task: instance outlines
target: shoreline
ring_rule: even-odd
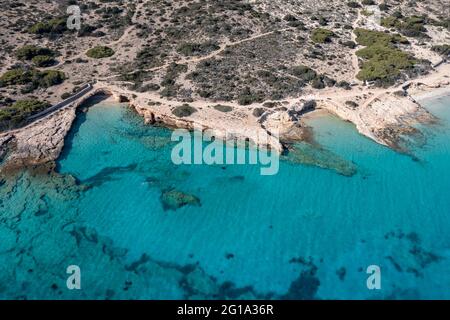
[[[412,93],[411,96],[419,102],[423,103],[428,101],[446,97],[450,97],[450,87],[445,87],[441,88],[437,88],[427,92],[422,92]]]
[[[450,64],[446,63],[433,72],[422,78],[412,80],[406,84],[401,84],[387,89],[358,86],[350,90],[335,88],[326,89],[296,98],[291,98],[276,102],[275,107],[268,108],[262,103],[246,106],[241,106],[234,102],[223,103],[199,100],[188,103],[196,112],[184,117],[175,116],[174,109],[188,104],[179,101],[165,99],[157,94],[148,92],[140,93],[106,82],[96,82],[91,91],[76,101],[22,128],[0,133],[0,154],[4,159],[2,166],[22,167],[28,165],[47,164],[56,161],[64,146],[65,138],[71,128],[76,116],[76,111],[94,96],[103,95],[108,97],[102,101],[126,103],[141,116],[147,125],[160,124],[169,128],[181,128],[191,130],[200,128],[213,130],[215,137],[226,142],[229,137],[226,132],[234,132],[233,139],[244,139],[257,148],[267,148],[275,150],[281,154],[290,142],[311,140],[310,127],[306,124],[307,120],[327,113],[354,124],[359,133],[398,152],[409,153],[402,145],[406,136],[413,137],[417,132],[414,126],[418,123],[434,123],[437,119],[420,104],[424,101],[450,95],[450,82],[446,73],[450,70]],[[231,107],[232,112],[222,112],[215,109],[214,105],[226,105]],[[311,110],[303,111],[308,101],[316,101],[316,106]],[[259,108],[263,108],[263,114],[257,117],[253,112]],[[356,109],[348,101],[358,101]],[[402,87],[405,95],[398,95]]]

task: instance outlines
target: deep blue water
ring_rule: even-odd
[[[206,166],[176,166],[169,160],[173,144],[167,129],[144,126],[140,118],[124,106],[101,103],[91,107],[87,113],[79,115],[58,164],[58,173],[27,172],[0,180],[0,298],[60,298],[165,299],[194,298],[357,299],[450,298],[450,198],[447,193],[450,188],[450,98],[440,98],[426,103],[441,120],[441,125],[426,128],[427,144],[413,151],[418,161],[379,145],[359,135],[353,126],[330,116],[310,120],[318,143],[327,151],[328,161],[341,162],[356,167],[357,173],[349,177],[318,167],[282,161],[277,176],[260,176],[260,167],[248,165]],[[66,267],[70,265],[80,265],[82,290],[69,291],[66,287]],[[381,290],[368,290],[366,267],[377,264],[381,269]],[[191,196],[190,202],[178,208],[167,202],[167,198],[174,194]]]

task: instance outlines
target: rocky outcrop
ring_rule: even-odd
[[[438,120],[422,106],[408,96],[401,96],[394,93],[389,94],[387,93],[375,98],[367,103],[355,108],[348,105],[339,104],[332,101],[322,101],[320,106],[335,114],[339,117],[354,124],[359,132],[364,135],[383,145],[387,146],[401,152],[407,152],[405,136],[412,136],[417,135],[418,131],[414,128],[418,124],[429,124],[434,123]]]
[[[41,165],[46,165],[43,167],[53,167],[54,163],[58,158],[64,146],[65,137],[69,132],[76,117],[77,108],[87,101],[91,97],[101,94],[111,95],[111,92],[102,88],[96,88],[77,101],[36,121],[25,127],[0,134],[0,160],[3,159],[0,172],[5,172],[25,167]]]
[[[8,151],[9,147],[9,143],[13,140],[13,135],[9,134],[7,134],[3,136],[0,136],[0,163],[6,155]]]
[[[309,100],[300,100],[301,104],[290,109],[282,108],[268,110],[259,118],[252,115],[248,108],[234,108],[232,112],[224,113],[211,108],[209,103],[204,101],[195,101],[190,104],[199,111],[187,117],[177,117],[172,111],[181,103],[165,100],[156,94],[135,92],[107,83],[97,83],[91,91],[76,102],[41,119],[24,128],[0,134],[0,159],[3,171],[12,168],[52,163],[59,157],[64,145],[64,139],[69,131],[76,116],[76,109],[92,96],[100,94],[112,95],[116,101],[125,101],[141,115],[147,124],[159,124],[172,128],[182,128],[190,130],[210,130],[216,139],[221,139],[232,144],[241,141],[259,148],[268,148],[281,153],[286,149],[282,143],[293,143],[297,141],[312,142],[311,129],[302,122],[303,115],[316,109],[325,109],[335,114],[342,119],[353,123],[360,133],[379,143],[402,152],[407,152],[405,145],[411,137],[421,139],[420,133],[415,128],[416,123],[433,123],[438,121],[409,95],[405,88],[405,95],[399,95],[394,92],[384,91],[374,94],[360,104],[350,105],[343,102],[349,97],[336,95],[311,96]],[[431,84],[427,83],[427,88],[432,88]],[[439,82],[440,87],[447,84]]]
[[[311,135],[310,128],[305,125],[301,122],[299,117],[290,110],[286,111],[277,110],[279,111],[270,112],[265,115],[262,125],[266,130],[272,134],[276,134],[283,143],[291,143],[297,141],[302,141],[309,140]]]
[[[15,131],[6,135],[0,139],[0,145],[2,140],[8,141],[8,147],[10,151],[4,161],[4,166],[2,170],[12,169],[16,167],[23,167],[44,164],[56,160],[59,156],[64,144],[64,139],[71,127],[72,123],[75,118],[75,108],[66,108],[58,111],[47,118],[41,120],[23,129]]]

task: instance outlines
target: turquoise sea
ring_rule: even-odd
[[[360,136],[352,125],[331,116],[318,117],[308,121],[314,129],[316,139],[330,162],[338,162],[356,168],[356,174],[349,177],[330,170],[283,160],[276,176],[260,176],[260,167],[255,165],[177,166],[171,163],[170,154],[173,146],[168,129],[146,126],[139,117],[123,105],[100,102],[78,116],[58,163],[56,173],[40,170],[26,171],[0,178],[0,298],[5,299],[303,299],[450,299],[450,97],[427,100],[426,105],[442,122],[426,129],[426,144],[413,150],[415,158],[397,153]],[[69,290],[66,285],[68,265],[78,265],[81,271],[81,290]],[[381,269],[381,290],[368,290],[366,268],[375,264]]]

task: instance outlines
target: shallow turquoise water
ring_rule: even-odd
[[[427,128],[428,145],[414,151],[420,161],[398,154],[359,135],[351,125],[332,117],[322,117],[309,121],[315,130],[317,141],[326,149],[356,165],[358,173],[350,178],[316,167],[282,162],[276,176],[261,176],[259,166],[174,166],[170,160],[170,130],[143,126],[140,118],[122,106],[100,103],[79,116],[58,164],[58,175],[28,173],[0,182],[0,298],[110,298],[114,299],[143,298],[234,298],[355,299],[450,298],[450,198],[447,193],[450,188],[450,108],[449,97],[427,102],[431,110],[442,119],[442,125]],[[163,206],[163,194],[170,189],[196,196],[200,202],[170,210]],[[80,265],[82,289],[73,291],[66,289],[66,266]],[[381,290],[368,290],[366,269],[370,264],[381,267]]]

